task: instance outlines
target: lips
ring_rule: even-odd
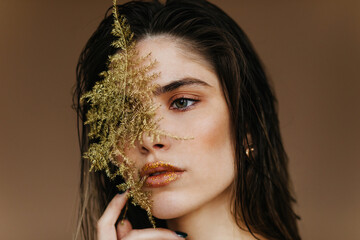
[[[165,186],[175,181],[181,176],[184,171],[185,170],[183,170],[172,165],[168,163],[162,162],[155,162],[153,163],[149,163],[145,164],[143,168],[141,169],[140,174],[141,177],[146,177],[145,184],[145,186],[150,187],[160,187]]]

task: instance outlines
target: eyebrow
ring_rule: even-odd
[[[156,96],[173,91],[181,87],[191,85],[199,85],[203,86],[212,87],[212,86],[205,82],[199,79],[193,78],[184,78],[182,79],[177,80],[170,82],[170,83],[163,86],[158,87],[155,91],[154,93]]]

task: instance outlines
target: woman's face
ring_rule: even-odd
[[[144,188],[152,192],[153,208],[153,216],[163,219],[178,218],[206,206],[214,207],[213,203],[222,203],[229,200],[230,188],[234,178],[234,151],[230,131],[229,112],[218,78],[206,60],[172,38],[165,36],[146,37],[136,44],[141,57],[151,53],[151,57],[158,62],[152,71],[161,73],[154,83],[160,86],[154,97],[154,101],[161,106],[157,109],[157,117],[161,118],[159,123],[160,129],[179,137],[191,137],[186,140],[180,140],[170,137],[162,137],[157,141],[152,142],[148,136],[143,136],[143,143],[137,142],[135,147],[128,150],[127,155],[136,162],[136,167],[146,175],[150,175]]]

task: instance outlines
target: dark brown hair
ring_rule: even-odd
[[[199,0],[168,0],[164,5],[157,1],[147,2],[134,1],[118,6],[119,13],[125,16],[133,31],[135,40],[139,40],[149,35],[166,35],[177,38],[193,48],[210,63],[215,70],[220,82],[229,108],[236,154],[236,173],[234,183],[232,211],[235,220],[241,228],[245,228],[252,233],[262,236],[268,239],[300,239],[297,227],[297,216],[292,209],[293,198],[289,189],[289,178],[287,168],[287,158],[281,139],[275,99],[274,95],[259,59],[247,37],[241,29],[230,17],[217,7],[207,1]],[[87,136],[88,128],[83,125],[88,108],[87,104],[81,105],[79,100],[83,93],[89,91],[100,78],[99,73],[105,70],[108,56],[114,54],[116,50],[110,45],[114,38],[111,34],[113,19],[108,10],[107,15],[86,45],[80,56],[77,68],[77,83],[74,95],[74,106],[78,113],[81,153],[85,152],[89,145]],[[94,239],[96,222],[109,202],[116,192],[116,182],[112,182],[101,172],[89,172],[89,164],[87,160],[82,159],[81,192],[78,236],[88,239]],[[135,228],[147,227],[146,214],[132,206],[129,210],[129,218]],[[250,154],[246,155],[246,148],[250,145],[254,147],[254,151]],[[159,220],[157,225],[164,226],[165,222]]]

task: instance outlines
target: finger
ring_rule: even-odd
[[[115,232],[115,224],[121,212],[121,211],[125,204],[127,200],[126,196],[127,192],[126,192],[122,194],[117,194],[110,202],[105,210],[103,214],[100,218],[97,223],[98,230],[98,234],[101,234],[102,231],[107,231],[110,229],[114,229]]]
[[[133,230],[128,233],[122,240],[171,240],[182,240],[185,238],[180,237],[174,232],[170,230],[166,229],[159,228],[153,229],[148,228],[148,229]]]
[[[127,235],[132,229],[131,223],[127,220],[125,219],[123,220],[122,220],[118,223],[116,229],[117,227],[117,235],[118,239],[121,239]]]

